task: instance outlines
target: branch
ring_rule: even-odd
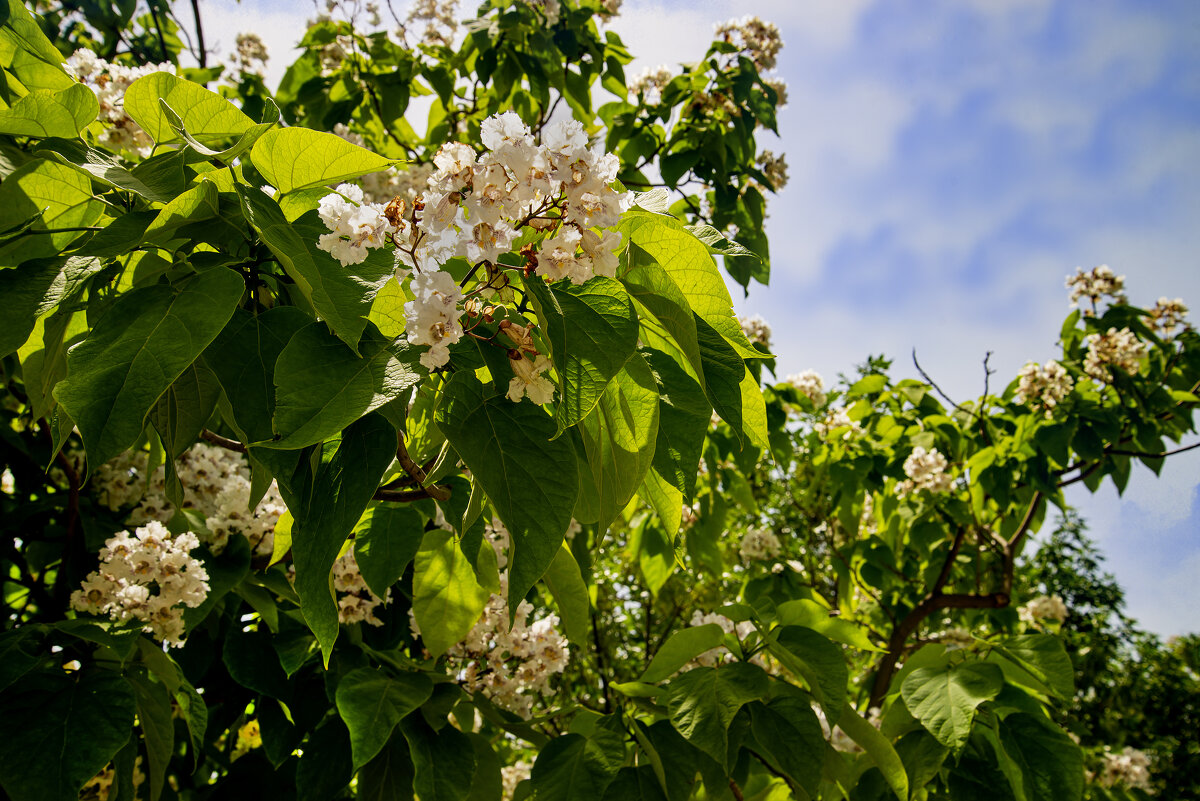
[[[191,0],[191,5],[195,22],[195,26],[197,35],[198,51],[197,57],[200,69],[205,69],[207,66],[207,53],[205,47],[205,42],[198,0]]]
[[[914,365],[923,379],[948,403],[957,409],[966,411],[962,405],[949,397],[923,368],[918,361],[916,350],[914,347],[912,353],[912,358]]]
[[[1114,449],[1108,451],[1109,454],[1116,455],[1124,455],[1137,457],[1160,458],[1164,458],[1181,453],[1200,448],[1200,441],[1190,445],[1162,452],[1144,452]]]
[[[239,441],[222,436],[206,429],[201,431],[200,438],[212,444],[228,450],[240,453],[247,453],[247,446]]]

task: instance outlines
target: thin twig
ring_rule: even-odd
[[[228,438],[206,429],[201,431],[200,438],[212,444],[228,450],[240,453],[246,453],[247,449],[246,445],[237,440]]]

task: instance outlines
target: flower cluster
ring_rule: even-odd
[[[479,619],[464,640],[449,648],[448,657],[459,665],[459,677],[468,691],[481,693],[501,707],[528,720],[536,695],[546,696],[552,693],[551,678],[565,669],[569,656],[567,640],[557,629],[559,618],[553,614],[528,622],[534,608],[527,600],[519,602],[511,629],[508,600],[508,570],[502,569],[499,576],[499,592],[491,595]],[[494,519],[486,527],[487,538],[496,551],[499,567],[506,568],[510,534],[499,520]],[[410,613],[410,624],[415,637],[421,634],[415,618]]]
[[[131,535],[126,530],[109,539],[99,553],[101,563],[98,570],[88,575],[80,588],[71,594],[71,607],[77,611],[108,616],[115,622],[139,621],[144,624],[143,631],[175,647],[183,644],[184,628],[182,607],[198,607],[208,595],[208,575],[202,563],[189,554],[200,542],[193,533],[186,533],[173,537],[161,523],[152,521]]]
[[[1099,383],[1112,383],[1112,368],[1118,368],[1131,375],[1136,375],[1140,368],[1140,361],[1147,351],[1147,346],[1128,328],[1119,329],[1109,328],[1106,333],[1089,335],[1084,341],[1088,348],[1084,362],[1084,371]]]
[[[776,192],[782,190],[788,182],[788,167],[785,156],[781,154],[777,155],[769,150],[762,150],[756,158],[756,163],[767,179],[771,189]]]
[[[252,718],[238,729],[234,750],[230,756],[230,763],[254,749],[262,747],[261,727],[257,718]]]
[[[647,105],[655,105],[661,102],[663,89],[674,77],[672,71],[665,65],[661,65],[656,68],[647,67],[638,75],[627,82],[628,93],[640,96]]]
[[[137,67],[129,67],[109,62],[100,58],[91,50],[81,47],[63,65],[69,74],[90,88],[96,96],[99,104],[98,120],[106,125],[97,139],[101,144],[136,154],[144,158],[149,156],[153,147],[153,141],[145,131],[129,117],[124,108],[124,95],[129,86],[137,79],[155,72],[175,73],[174,65],[167,63]]]
[[[1035,409],[1044,409],[1046,418],[1051,418],[1053,409],[1070,393],[1074,386],[1074,381],[1063,366],[1052,360],[1042,366],[1030,361],[1019,371],[1019,385],[1014,398],[1017,403],[1028,403]]]
[[[385,208],[382,204],[365,202],[363,188],[349,184],[339,184],[333,193],[322,198],[318,207],[319,216],[330,232],[319,237],[317,247],[329,253],[344,266],[359,264],[365,260],[370,249],[380,248],[388,244],[389,236],[395,230],[385,214]]]
[[[823,421],[815,424],[813,429],[822,440],[828,441],[830,435],[836,431],[843,430],[842,439],[848,441],[862,432],[861,424],[857,421],[851,420],[845,407],[841,407],[829,411]]]
[[[807,397],[815,408],[820,408],[826,403],[827,397],[824,391],[824,382],[822,376],[813,370],[807,370],[801,373],[786,376],[784,383],[788,384],[795,388],[797,392]]]
[[[249,505],[252,490],[248,465],[241,454],[204,443],[198,443],[181,455],[176,464],[177,477],[183,488],[183,508],[197,512],[205,516],[205,528],[195,533],[214,553],[222,553],[232,535],[246,536],[257,555],[268,555],[272,552],[274,528],[286,507],[274,481],[252,510]],[[138,525],[151,521],[166,522],[175,514],[175,507],[166,499],[165,470],[161,465],[147,478],[147,458],[145,452],[129,451],[95,470],[92,482],[98,501],[114,511],[137,504],[128,517],[129,524]]]
[[[267,49],[261,38],[256,33],[248,32],[238,34],[235,39],[236,50],[231,56],[232,60],[237,72],[241,74],[251,74],[263,77],[265,73],[265,67],[269,57]]]
[[[777,108],[782,108],[787,106],[788,100],[788,95],[787,84],[782,78],[774,77],[764,78],[762,82],[769,86],[776,92],[777,98]]]
[[[1103,298],[1107,297],[1118,303],[1126,303],[1126,297],[1123,291],[1125,276],[1118,276],[1106,265],[1101,265],[1087,272],[1078,267],[1075,275],[1066,277],[1066,286],[1070,291],[1071,306],[1075,307],[1081,298],[1088,298],[1094,309],[1085,309],[1085,314],[1089,315],[1093,314],[1095,305]]]
[[[424,23],[424,28],[421,34],[421,43],[430,46],[451,46],[458,26],[458,0],[415,0],[405,19],[404,28],[416,27]]]
[[[370,590],[362,576],[356,561],[352,545],[348,550],[335,561],[332,571],[335,591],[343,594],[338,599],[339,622],[349,624],[359,622],[365,622],[374,626],[380,626],[384,623],[375,614],[376,608],[390,602],[390,589],[382,600]]]
[[[904,462],[904,469],[907,479],[897,484],[896,489],[897,494],[903,496],[918,490],[927,490],[933,493],[944,493],[949,491],[953,482],[952,477],[945,472],[948,465],[946,458],[935,448],[927,451],[924,447],[916,446]]]
[[[1189,327],[1185,321],[1186,316],[1189,310],[1181,298],[1169,299],[1161,296],[1152,310],[1152,327],[1165,338],[1171,338],[1178,327],[1185,330]]]
[[[14,494],[16,489],[15,478],[10,469],[6,467],[0,475],[0,492],[10,495]]]
[[[449,344],[457,343],[463,334],[458,304],[462,301],[462,291],[450,274],[442,271],[425,270],[414,276],[410,285],[415,299],[405,304],[407,340],[412,344],[431,346],[420,357],[421,364],[430,369],[444,366],[449,360]]]
[[[1037,596],[1019,608],[1019,619],[1028,624],[1040,626],[1045,620],[1061,624],[1068,617],[1068,610],[1063,600],[1058,596]]]
[[[1102,787],[1111,787],[1118,785],[1148,791],[1152,790],[1150,775],[1151,758],[1145,753],[1137,749],[1127,746],[1120,753],[1114,753],[1106,748],[1103,758],[1101,773],[1096,778]]]
[[[750,317],[739,317],[739,322],[743,332],[750,341],[754,343],[758,343],[769,349],[772,332],[771,328],[767,321],[759,315],[754,315]]]
[[[739,555],[744,563],[774,559],[779,556],[782,546],[778,536],[771,530],[760,528],[753,528],[748,530],[743,537],[739,547]]]
[[[545,16],[547,25],[552,26],[556,25],[559,19],[561,11],[561,5],[559,0],[523,0],[527,5],[533,8],[541,10]]]
[[[505,801],[511,801],[520,782],[531,779],[532,764],[523,760],[501,768],[502,792],[501,798]]]
[[[752,60],[760,71],[774,69],[777,56],[783,45],[779,29],[775,24],[755,16],[746,16],[740,19],[731,20],[715,25],[715,36],[733,44]]]

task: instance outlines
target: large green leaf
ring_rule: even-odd
[[[340,181],[384,170],[392,165],[392,161],[332,134],[304,128],[291,127],[271,130],[260,137],[251,150],[250,158],[256,169],[282,194],[306,188],[335,184]]]
[[[40,214],[40,218],[26,235],[0,246],[0,266],[17,264],[32,259],[59,255],[84,232],[80,230],[97,224],[104,211],[105,205],[93,196],[90,179],[75,169],[47,159],[33,159],[0,182],[0,230],[7,230],[23,224]],[[39,231],[52,231],[56,233],[33,233]]]
[[[692,310],[730,344],[741,358],[762,358],[763,354],[751,345],[733,312],[731,298],[715,262],[704,243],[673,217],[634,209],[623,216],[620,228],[631,244],[639,247],[658,263],[687,299]]]
[[[817,631],[799,625],[786,625],[779,628],[769,649],[786,667],[802,676],[824,711],[830,725],[836,725],[844,709],[849,675],[842,649]]]
[[[608,737],[588,738],[578,734],[567,734],[553,740],[541,749],[534,764],[531,776],[535,799],[549,801],[577,801],[581,799],[601,799],[620,768],[624,758],[624,749],[616,750]]]
[[[578,647],[587,647],[591,625],[590,614],[590,601],[587,586],[583,579],[579,566],[568,545],[565,541],[542,578],[553,595],[557,604],[567,638]]]
[[[371,761],[358,771],[356,798],[366,801],[412,801],[414,797],[413,787],[414,769],[406,740],[399,734],[395,734]]]
[[[748,702],[762,698],[767,693],[768,685],[767,675],[762,669],[748,663],[736,662],[716,668],[699,668],[686,672],[672,681],[668,687],[666,701],[672,724],[687,741],[710,756],[720,765],[726,765],[728,756],[728,728],[739,709]]]
[[[607,384],[622,368],[636,347],[638,324],[632,301],[620,283],[610,278],[597,276],[578,286],[564,280],[549,286],[539,280],[530,280],[527,285],[538,302],[559,380],[560,393],[556,409],[556,422],[560,432],[582,420],[598,402]]]
[[[731,426],[735,434],[740,440],[744,429],[744,421],[741,384],[747,373],[744,363],[733,348],[713,329],[697,316],[696,323],[707,398],[717,413]]]
[[[83,784],[101,770],[127,741],[134,726],[136,704],[133,691],[118,673],[108,670],[86,668],[70,673],[61,670],[28,674],[0,695],[0,715],[10,736],[0,738],[0,783],[13,801],[75,801]]]
[[[478,582],[472,564],[462,552],[452,532],[441,529],[435,529],[426,533],[414,560],[413,596],[412,608],[426,648],[433,656],[440,656],[456,643],[464,639],[483,612],[491,593]]]
[[[314,210],[289,223],[277,203],[259,190],[246,188],[239,184],[237,188],[247,221],[260,233],[264,241],[303,294],[338,337],[355,350],[365,328],[375,295],[394,275],[393,253],[385,248],[373,250],[362,264],[345,267],[327,253],[317,247],[318,238],[328,231]]]
[[[337,798],[352,779],[353,773],[350,741],[347,730],[339,717],[331,715],[324,723],[311,733],[301,747],[302,755],[297,764],[295,778],[297,801],[326,801]]]
[[[676,631],[667,639],[655,654],[639,681],[649,683],[655,683],[668,678],[690,661],[700,654],[722,645],[724,638],[724,630],[714,622],[697,626],[693,626]]]
[[[297,331],[280,354],[275,366],[276,398],[274,428],[280,438],[263,444],[272,447],[293,449],[324,441],[363,415],[399,397],[409,387],[417,383],[426,372],[419,364],[416,349],[384,337],[369,323],[358,345],[359,355],[338,338],[330,334],[326,324],[317,322]]]
[[[367,511],[354,528],[355,539],[354,554],[361,573],[369,588],[380,598],[385,597],[386,592],[401,576],[421,546],[424,532],[424,518],[412,507],[393,505],[378,505]]]
[[[0,3],[0,8],[6,7],[0,32],[0,64],[16,76],[23,85],[30,90],[60,90],[70,86],[76,81],[68,75],[62,66],[63,57],[42,31],[35,18],[20,0],[7,0]]]
[[[90,89],[80,84],[74,84],[59,91],[37,90],[21,98],[8,109],[0,109],[0,134],[39,138],[56,137],[75,137],[96,118],[99,108],[95,95]]]
[[[633,496],[650,467],[654,452],[659,420],[659,390],[653,374],[640,354],[634,353],[609,383],[592,412],[579,424],[579,432],[599,503],[599,524],[602,531],[608,527]]]
[[[284,497],[294,517],[292,532],[292,550],[296,570],[295,589],[300,598],[304,619],[318,639],[326,666],[338,633],[338,610],[329,576],[343,544],[370,501],[381,477],[395,456],[395,431],[387,421],[378,414],[370,414],[350,426],[345,432],[337,451],[317,469],[309,490],[298,497]],[[312,470],[306,462],[302,462],[300,470]]]
[[[162,168],[173,162],[169,160],[160,162],[156,159],[143,162],[131,171],[117,158],[106,152],[92,147],[79,139],[61,139],[56,138],[43,141],[35,152],[40,156],[52,158],[61,163],[85,172],[94,180],[109,187],[127,190],[154,202],[168,202],[177,194],[183,181],[182,164],[180,159],[178,175]]]
[[[296,306],[278,306],[256,315],[239,308],[204,354],[204,361],[217,376],[228,400],[234,422],[250,443],[270,439],[273,434],[272,422],[275,406],[276,392],[274,376],[278,357],[295,333],[311,322],[311,318]]]
[[[66,259],[41,259],[25,263],[15,269],[0,270],[0,298],[4,298],[5,314],[0,317],[0,357],[20,349],[34,329],[38,319],[54,310],[58,305],[79,293],[91,277],[103,269],[103,264],[98,258],[70,257]]]
[[[356,770],[371,760],[383,749],[396,725],[406,716],[428,700],[433,690],[433,682],[423,673],[389,673],[382,670],[364,667],[348,672],[338,683],[336,694],[336,706],[349,731],[354,766]]]
[[[185,122],[164,98],[159,103],[169,126],[174,133],[193,150],[211,159],[224,163],[228,163],[235,159],[248,149],[267,131],[276,125],[280,120],[278,107],[272,99],[267,97],[265,103],[263,121],[241,132],[236,142],[226,148],[210,148],[189,131]]]
[[[995,697],[1004,686],[1003,674],[996,665],[974,662],[968,662],[954,666],[918,668],[906,676],[901,687],[902,698],[914,717],[945,746],[957,750],[965,743],[970,732],[976,708],[982,703]]]
[[[170,386],[158,400],[149,415],[149,419],[159,433],[168,460],[176,459],[194,443],[214,411],[221,387],[213,373],[197,361],[189,366]]]
[[[161,242],[167,242],[179,228],[197,222],[207,220],[217,216],[219,211],[218,189],[212,181],[202,179],[191,188],[170,201],[162,208],[154,221],[148,226],[143,235],[146,239]]]
[[[1006,717],[998,723],[1000,738],[1003,748],[1002,761],[1005,757],[1020,768],[1021,788],[1013,788],[1028,801],[1078,801],[1082,796],[1084,781],[1083,755],[1078,745],[1064,732],[1043,718],[1026,713],[1016,713]]]
[[[1075,691],[1074,668],[1062,642],[1058,637],[1048,634],[1029,634],[1007,638],[995,647],[996,652],[1017,663],[1062,699],[1070,699]]]
[[[131,446],[142,431],[146,416],[157,400],[209,344],[229,319],[245,287],[240,274],[218,267],[174,286],[160,284],[131,291],[118,299],[96,325],[89,337],[69,351],[69,377],[58,385],[54,394],[80,429],[90,464],[99,465]]]
[[[575,449],[564,439],[549,441],[557,433],[554,421],[537,406],[528,402],[514,403],[484,386],[471,373],[458,372],[446,385],[434,420],[484,490],[512,537],[509,585],[509,598],[512,610],[547,570],[557,553],[571,520],[579,490]]]
[[[774,769],[784,774],[792,786],[800,786],[812,797],[817,797],[826,747],[823,730],[809,702],[799,697],[780,696],[767,703],[752,702],[749,706],[752,733],[764,757]]]
[[[838,724],[849,737],[861,746],[879,770],[900,801],[906,801],[909,797],[909,783],[904,764],[889,740],[874,726],[860,715],[853,707],[848,705],[843,711]]]
[[[460,801],[465,798],[470,790],[475,771],[475,750],[468,736],[453,726],[447,725],[436,731],[419,715],[412,715],[400,723],[400,728],[409,744],[410,755],[415,769],[414,787],[419,798],[423,801]]]
[[[164,72],[156,72],[138,79],[129,86],[124,97],[124,108],[131,118],[140,125],[155,142],[161,144],[182,141],[172,126],[173,120],[169,117],[160,101],[164,101],[178,117],[191,136],[202,142],[210,144],[237,137],[255,126],[254,121],[223,97],[197,84]]]
[[[630,294],[657,319],[665,333],[671,338],[695,376],[702,379],[703,375],[694,313],[686,297],[660,264],[636,244],[628,247],[627,266],[619,277]]]
[[[705,435],[711,423],[712,406],[707,401],[703,387],[682,369],[671,357],[657,350],[645,350],[644,354],[656,378],[661,395],[660,416],[652,465],[659,475],[686,498],[691,499],[694,495],[699,463]],[[675,532],[668,526],[668,534],[673,536]]]
[[[147,675],[132,671],[128,679],[134,691],[138,720],[140,724],[148,758],[149,767],[150,801],[156,801],[161,795],[168,766],[174,748],[174,724],[170,694],[166,686],[150,679]]]

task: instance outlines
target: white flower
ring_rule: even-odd
[[[1019,387],[1013,399],[1018,403],[1028,403],[1036,409],[1043,408],[1048,419],[1052,416],[1052,410],[1070,393],[1074,386],[1074,381],[1062,366],[1052,359],[1043,366],[1030,362],[1023,367],[1019,374]]]
[[[823,421],[814,425],[814,430],[821,439],[827,441],[832,432],[845,429],[841,439],[848,441],[862,433],[863,429],[858,421],[850,420],[847,410],[843,407],[828,411]]]
[[[0,492],[11,495],[15,493],[15,479],[10,469],[6,467],[0,475]]]
[[[806,370],[801,373],[788,375],[783,382],[790,385],[810,400],[815,409],[825,405],[827,397],[824,391],[824,384],[822,376],[813,370]]]
[[[515,350],[516,358],[510,358],[510,364],[515,374],[510,381],[507,397],[514,402],[519,402],[525,395],[535,404],[543,405],[552,401],[555,390],[555,384],[542,374],[552,366],[551,362],[545,355],[538,355],[532,360]]]
[[[363,192],[361,188],[348,184],[340,184],[335,192],[322,198],[318,206],[318,214],[331,233],[319,236],[318,247],[329,253],[344,266],[362,263],[367,257],[369,249],[381,248],[388,243],[388,237],[395,229],[385,215],[383,205],[363,202]]]
[[[168,63],[138,67],[129,67],[107,62],[88,49],[78,49],[63,65],[66,70],[91,89],[96,96],[99,106],[98,119],[105,127],[96,139],[102,144],[147,158],[153,149],[153,141],[140,126],[129,117],[124,108],[124,95],[129,86],[137,79],[155,72],[175,73],[175,67]]]
[[[1093,306],[1103,298],[1107,297],[1118,303],[1124,303],[1126,299],[1123,291],[1125,276],[1118,276],[1106,265],[1101,265],[1085,273],[1082,268],[1077,268],[1076,275],[1066,277],[1066,287],[1071,290],[1070,295],[1071,306],[1075,307],[1081,298],[1088,298]],[[1085,309],[1085,314],[1089,315],[1093,314],[1093,309]]]
[[[777,26],[756,16],[747,16],[742,18],[728,21],[715,26],[715,35],[738,46],[755,64],[759,70],[769,70],[775,67],[777,54],[784,46]]]
[[[743,562],[748,563],[755,561],[774,559],[779,556],[782,546],[776,534],[768,529],[756,528],[747,531],[742,540],[739,549],[739,554]]]
[[[338,598],[339,622],[348,624],[363,622],[373,626],[382,626],[384,622],[375,615],[375,609],[391,600],[390,588],[382,599],[372,592],[362,577],[352,546],[335,561],[332,570],[334,587],[337,592],[344,594]]]
[[[1059,596],[1039,596],[1032,599],[1018,609],[1020,620],[1029,624],[1039,625],[1044,621],[1051,621],[1062,624],[1068,616],[1067,606]]]
[[[421,363],[431,370],[443,366],[449,361],[448,345],[458,342],[464,332],[458,319],[462,313],[458,306],[462,299],[462,291],[448,272],[426,270],[413,277],[410,287],[416,299],[405,304],[407,340],[412,344],[432,346],[429,352],[421,356]]]
[[[1099,383],[1112,383],[1112,368],[1118,368],[1131,375],[1136,375],[1140,369],[1140,361],[1147,351],[1147,345],[1138,339],[1129,327],[1120,329],[1110,328],[1106,333],[1089,335],[1084,341],[1088,348],[1084,363],[1084,371]]]
[[[933,493],[947,493],[953,484],[953,478],[945,473],[948,463],[944,456],[935,448],[929,451],[918,445],[904,461],[904,470],[909,479],[899,483],[895,491],[902,496],[918,490],[927,490]]]
[[[1099,777],[1099,783],[1106,788],[1118,785],[1150,791],[1152,788],[1149,771],[1151,760],[1147,754],[1139,750],[1127,746],[1119,753],[1113,753],[1106,748],[1102,771]]]
[[[541,244],[538,253],[537,273],[553,281],[569,277],[574,284],[581,284],[589,278],[589,265],[578,259],[576,253],[582,239],[579,229],[569,226],[563,226],[554,236],[546,238]]]
[[[1151,311],[1153,318],[1151,326],[1165,338],[1172,337],[1176,328],[1189,328],[1185,321],[1186,316],[1189,310],[1181,298],[1169,299],[1165,297],[1160,297],[1155,306]]]
[[[662,101],[662,90],[674,77],[672,71],[665,65],[660,65],[655,68],[646,67],[639,75],[630,79],[627,84],[628,91],[635,95],[641,95],[646,104],[655,105]]]
[[[754,315],[750,317],[739,317],[739,322],[743,332],[751,342],[756,342],[760,343],[765,347],[769,348],[772,331],[770,326],[765,319],[758,315]]]

